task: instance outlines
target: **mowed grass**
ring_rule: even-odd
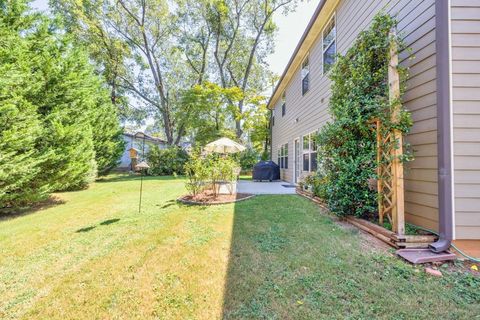
[[[0,319],[216,319],[220,318],[257,319],[475,319],[480,315],[480,280],[469,275],[444,271],[444,278],[432,278],[388,253],[368,248],[357,232],[339,226],[312,203],[297,196],[261,196],[235,204],[206,207],[184,206],[174,200],[185,192],[182,178],[147,178],[144,182],[143,209],[138,213],[139,177],[112,176],[84,191],[57,194],[64,203],[9,220],[0,221]]]

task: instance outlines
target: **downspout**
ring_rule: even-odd
[[[454,217],[453,165],[452,128],[451,79],[450,18],[450,0],[435,0],[436,22],[436,64],[437,76],[436,80],[437,114],[437,126],[438,170],[439,228],[439,237],[438,241],[429,245],[431,251],[438,253],[448,250],[453,239]]]
[[[269,128],[270,140],[269,138],[270,148],[269,152],[270,156],[270,160],[273,161],[273,149],[272,145],[273,141],[273,123],[272,119],[274,115],[272,109],[270,109],[270,119],[269,124],[270,124]]]

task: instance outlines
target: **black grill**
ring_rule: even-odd
[[[261,181],[266,180],[270,181],[279,180],[280,178],[280,170],[279,166],[272,161],[261,161],[254,166],[252,175],[252,179],[255,181]]]

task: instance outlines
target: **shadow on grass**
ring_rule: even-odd
[[[271,293],[276,290],[275,277],[287,268],[281,265],[290,263],[287,258],[280,265],[278,265],[278,255],[285,255],[284,249],[289,243],[289,236],[283,233],[287,227],[285,223],[290,220],[282,218],[283,210],[287,210],[290,203],[295,202],[293,198],[284,198],[291,196],[273,195],[258,195],[253,198],[235,203],[230,249],[223,299],[222,319],[244,319],[291,318],[285,314],[270,313]]]
[[[85,227],[77,230],[74,232],[79,233],[85,233],[90,231],[96,228],[96,226],[88,226],[90,227]]]
[[[316,205],[296,195],[260,196],[235,204],[227,269],[225,278],[222,313],[222,319],[372,319],[380,318],[411,319],[435,319],[447,316],[453,319],[472,318],[479,314],[480,298],[478,291],[480,280],[461,272],[450,274],[445,270],[443,277],[439,279],[430,277],[423,272],[392,255],[388,251],[371,248],[371,243],[362,243],[362,239],[343,228],[328,216],[322,215]]]
[[[8,220],[17,218],[36,213],[40,211],[44,210],[61,205],[65,204],[65,201],[55,196],[51,196],[44,201],[40,202],[29,208],[6,208],[0,209],[0,222],[4,220]]]
[[[109,219],[101,222],[100,221],[99,226],[105,226],[110,225],[119,221],[121,220],[118,218],[112,218],[114,219]],[[83,233],[88,232],[96,228],[98,226],[90,226],[82,228],[81,228],[75,231],[77,233]]]
[[[115,174],[98,178],[96,181],[98,183],[103,183],[122,182],[133,181],[142,179],[140,178],[142,177],[138,174],[131,174],[125,173],[123,174]],[[165,181],[182,179],[182,176],[143,176],[144,181]]]
[[[175,205],[177,204],[176,200],[172,199],[167,201],[166,202],[165,204],[161,206],[161,205],[159,204],[155,205],[161,208],[161,209],[165,209]]]
[[[117,222],[121,220],[119,218],[115,218],[113,219],[109,219],[104,221],[99,224],[101,225],[109,225]]]

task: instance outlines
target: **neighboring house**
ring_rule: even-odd
[[[325,71],[333,63],[335,53],[344,54],[353,43],[360,31],[368,28],[374,16],[381,11],[397,17],[398,30],[415,58],[410,60],[405,52],[400,55],[402,65],[410,67],[406,93],[403,97],[403,105],[411,111],[414,124],[406,139],[412,146],[415,152],[415,160],[407,165],[405,172],[405,214],[407,221],[424,227],[438,230],[440,211],[446,212],[453,226],[450,230],[454,239],[480,239],[480,1],[454,0],[375,0],[369,1],[347,0],[321,0],[319,5],[286,68],[268,104],[272,111],[272,157],[281,167],[282,179],[295,183],[304,175],[316,169],[316,147],[309,136],[329,120],[328,106],[330,93],[330,81]]]
[[[131,133],[123,133],[123,138],[125,142],[125,149],[122,155],[120,164],[117,168],[127,170],[133,169],[131,167],[131,162],[130,151],[132,148],[135,149],[140,159],[144,159],[143,150],[143,145],[145,145],[144,151],[145,155],[147,154],[149,149],[153,146],[157,146],[160,148],[166,148],[166,142],[162,139],[145,134],[141,132]],[[145,140],[145,144],[143,143]]]

